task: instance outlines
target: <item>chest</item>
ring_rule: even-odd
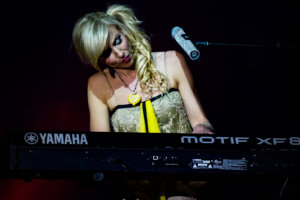
[[[157,119],[161,132],[182,132],[182,133],[191,131],[190,124],[181,99],[180,95],[177,90],[170,89],[168,94],[159,95],[151,99],[151,100],[155,115]],[[138,132],[138,127],[140,119],[140,115],[141,109],[139,105],[135,106],[127,105],[118,105],[111,114],[111,122],[113,127],[116,132]]]

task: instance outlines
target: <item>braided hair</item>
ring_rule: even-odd
[[[126,37],[131,46],[134,63],[140,83],[141,88],[146,94],[150,94],[154,90],[158,90],[162,92],[166,92],[168,88],[168,84],[167,77],[158,71],[155,67],[151,52],[151,47],[147,35],[138,27],[142,22],[137,19],[133,11],[130,7],[123,5],[116,4],[109,6],[106,12],[97,12],[89,13],[80,18],[75,24],[73,31],[73,42],[78,55],[83,62],[91,64],[96,69],[100,71],[107,67],[103,60],[102,54],[108,47],[109,26],[113,25],[116,26]]]

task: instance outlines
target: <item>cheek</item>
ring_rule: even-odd
[[[126,37],[124,35],[123,40],[123,45],[122,43],[123,48],[130,49],[130,46],[128,41]]]
[[[104,62],[106,65],[111,65],[112,63],[110,57],[109,57],[105,59]]]

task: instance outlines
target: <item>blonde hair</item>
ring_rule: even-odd
[[[101,58],[102,54],[106,49],[108,44],[109,26],[114,25],[125,35],[131,46],[132,50],[132,54],[135,61],[135,69],[136,69],[142,90],[147,94],[151,93],[152,90],[158,90],[162,92],[166,92],[168,88],[168,84],[167,77],[161,73],[155,68],[153,59],[151,53],[151,47],[148,40],[148,36],[137,26],[141,23],[136,17],[132,9],[123,5],[115,4],[108,7],[106,13],[100,12],[89,13],[79,19],[75,24],[73,31],[73,41],[76,51],[83,62],[92,64],[97,70],[102,70],[106,67]]]

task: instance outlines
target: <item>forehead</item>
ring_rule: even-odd
[[[119,31],[116,26],[112,25],[110,26],[109,27],[109,40],[114,40],[115,35],[119,33]]]

